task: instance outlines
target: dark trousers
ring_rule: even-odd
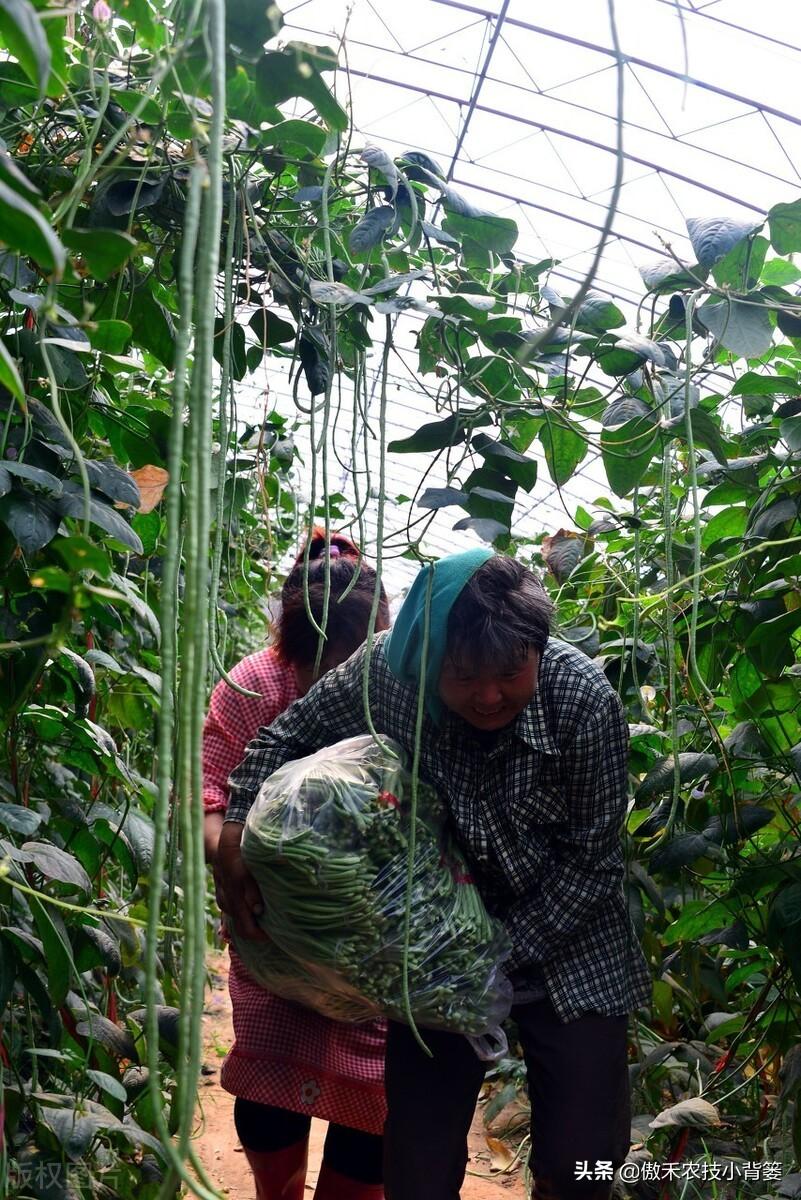
[[[514,1007],[512,1014],[518,1026],[527,1069],[532,1114],[530,1167],[536,1183],[532,1200],[609,1200],[612,1182],[596,1179],[596,1162],[610,1164],[615,1171],[625,1159],[630,1147],[630,1103],[627,1060],[627,1017],[590,1014],[562,1024],[548,999]],[[386,1085],[388,1113],[384,1137],[384,1171],[386,1200],[457,1200],[467,1164],[467,1136],[486,1069],[463,1036],[435,1031],[420,1031],[434,1058],[427,1058],[406,1026],[390,1021],[386,1057]],[[586,1162],[590,1178],[577,1179],[577,1165]]]

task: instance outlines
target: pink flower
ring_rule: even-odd
[[[94,20],[100,23],[108,22],[112,16],[112,12],[106,0],[95,0],[92,10],[92,15]]]

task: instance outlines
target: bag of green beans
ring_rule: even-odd
[[[263,785],[246,821],[241,851],[264,896],[264,913],[260,922],[270,940],[258,943],[232,934],[234,946],[252,977],[270,991],[338,1020],[356,1022],[381,1015],[407,1021],[403,982],[405,908],[411,831],[411,781],[400,746],[386,738],[382,748],[371,736],[348,739],[279,769]],[[496,1034],[511,1005],[512,987],[500,967],[510,951],[503,924],[488,915],[462,856],[446,832],[446,812],[433,790],[421,782],[417,794],[408,945],[409,1007],[416,1024],[470,1035],[479,1043],[483,1035]]]

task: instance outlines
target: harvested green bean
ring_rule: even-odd
[[[509,950],[503,926],[488,915],[460,852],[445,832],[445,811],[431,787],[419,784],[414,839],[411,834],[411,782],[399,748],[390,742],[382,748],[369,736],[347,740],[282,768],[266,781],[249,815],[242,840],[243,858],[259,883],[264,899],[262,926],[271,938],[267,943],[248,941],[233,933],[234,945],[252,976],[269,990],[340,1021],[362,1021],[382,1014],[398,1020],[409,1020],[404,995],[405,916],[408,857],[413,842],[408,973],[411,1018],[419,1025],[478,1035],[496,1027],[508,1012],[511,990],[499,967]]]

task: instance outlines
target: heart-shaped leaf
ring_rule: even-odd
[[[773,330],[767,308],[750,302],[746,303],[736,299],[707,301],[695,311],[699,320],[725,348],[736,354],[746,358],[758,357],[766,353],[772,344]]]
[[[131,549],[137,554],[142,554],[143,548],[141,540],[127,521],[97,494],[90,494],[88,517],[90,522],[98,526],[117,540]],[[64,488],[65,493],[57,502],[59,510],[63,515],[83,520],[85,511],[84,493],[81,487],[69,481]]]
[[[62,237],[65,246],[79,254],[84,261],[89,272],[98,280],[105,280],[117,273],[136,249],[138,244],[134,238],[122,231],[101,228],[83,229],[70,228],[63,232]]]
[[[698,262],[703,267],[709,269],[728,254],[737,244],[743,241],[762,225],[763,221],[751,219],[743,220],[724,217],[722,218],[688,218],[686,223],[691,243]]]
[[[7,473],[25,480],[34,487],[42,490],[54,496],[60,496],[62,492],[62,482],[56,476],[45,470],[31,465],[26,462],[3,460],[2,466]]]
[[[635,798],[637,802],[648,799],[654,796],[671,790],[673,786],[674,772],[674,757],[670,756],[662,759],[649,771],[635,792]],[[718,767],[717,758],[712,754],[697,752],[681,752],[678,756],[680,780],[683,785],[706,777]]]
[[[0,227],[5,246],[32,259],[44,270],[55,275],[61,275],[66,261],[64,248],[46,220],[35,207],[0,180]]]
[[[349,242],[349,248],[353,254],[364,254],[379,245],[396,218],[396,209],[390,205],[382,205],[371,209],[364,215],[350,233]]]
[[[468,517],[460,520],[454,524],[453,529],[458,530],[470,529],[477,533],[481,540],[491,543],[500,537],[508,536],[510,528],[491,518],[473,517]]]
[[[442,488],[427,488],[418,501],[418,506],[434,510],[452,505],[463,505],[468,499],[466,492],[450,487]]]
[[[12,533],[23,552],[27,555],[33,554],[51,541],[56,534],[60,523],[60,516],[52,501],[29,491],[15,491],[0,498],[0,518]]]
[[[782,255],[796,252],[801,250],[801,199],[788,203],[780,203],[772,207],[768,213],[768,221],[771,243],[776,251]]]

